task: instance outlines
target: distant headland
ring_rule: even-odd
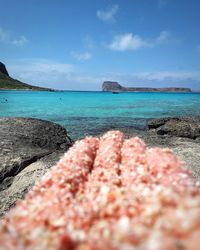
[[[125,87],[121,85],[117,82],[111,81],[104,81],[102,87],[102,91],[109,92],[117,93],[122,92],[181,92],[183,93],[187,92],[191,92],[193,91],[189,88],[175,88],[177,87],[171,88],[153,88],[135,87]]]
[[[24,83],[18,80],[14,79],[11,77],[10,77],[5,65],[1,62],[0,63],[0,90],[31,90],[48,91],[54,91],[53,89],[40,87],[31,85],[29,84]]]

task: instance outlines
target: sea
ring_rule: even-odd
[[[200,115],[200,93],[149,93],[145,92],[123,93],[115,94],[107,92],[68,91],[57,91],[53,92],[45,91],[0,91],[0,117],[30,117],[48,120],[59,124],[65,127],[68,133],[73,140],[79,139],[89,135],[97,135],[109,129],[127,129],[134,128],[144,130],[147,128],[147,121],[152,118]]]

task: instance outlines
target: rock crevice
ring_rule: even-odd
[[[14,177],[18,174],[25,168],[29,165],[39,160],[45,156],[49,155],[53,152],[48,152],[50,153],[44,153],[40,155],[41,154],[30,156],[32,157],[23,160],[23,159],[19,162],[13,164],[12,167],[8,166],[4,166],[9,169],[11,170],[5,173],[5,174],[0,172],[0,185],[4,180],[5,179],[9,177]]]

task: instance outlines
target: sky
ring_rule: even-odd
[[[194,0],[41,0],[0,0],[0,61],[5,64],[11,76],[24,82],[39,86],[72,90],[100,90],[104,80],[117,81],[123,85],[129,87],[189,87],[196,91],[200,89],[200,0]]]

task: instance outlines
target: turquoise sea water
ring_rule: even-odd
[[[146,124],[146,119],[162,117],[184,115],[182,116],[200,115],[200,93],[124,93],[116,94],[101,92],[81,92],[65,91],[61,92],[19,91],[0,91],[0,116],[31,117],[39,118],[49,120],[63,125],[67,130],[70,136],[74,139],[80,138],[86,135],[94,135],[107,129],[126,128],[135,127],[143,129]]]

